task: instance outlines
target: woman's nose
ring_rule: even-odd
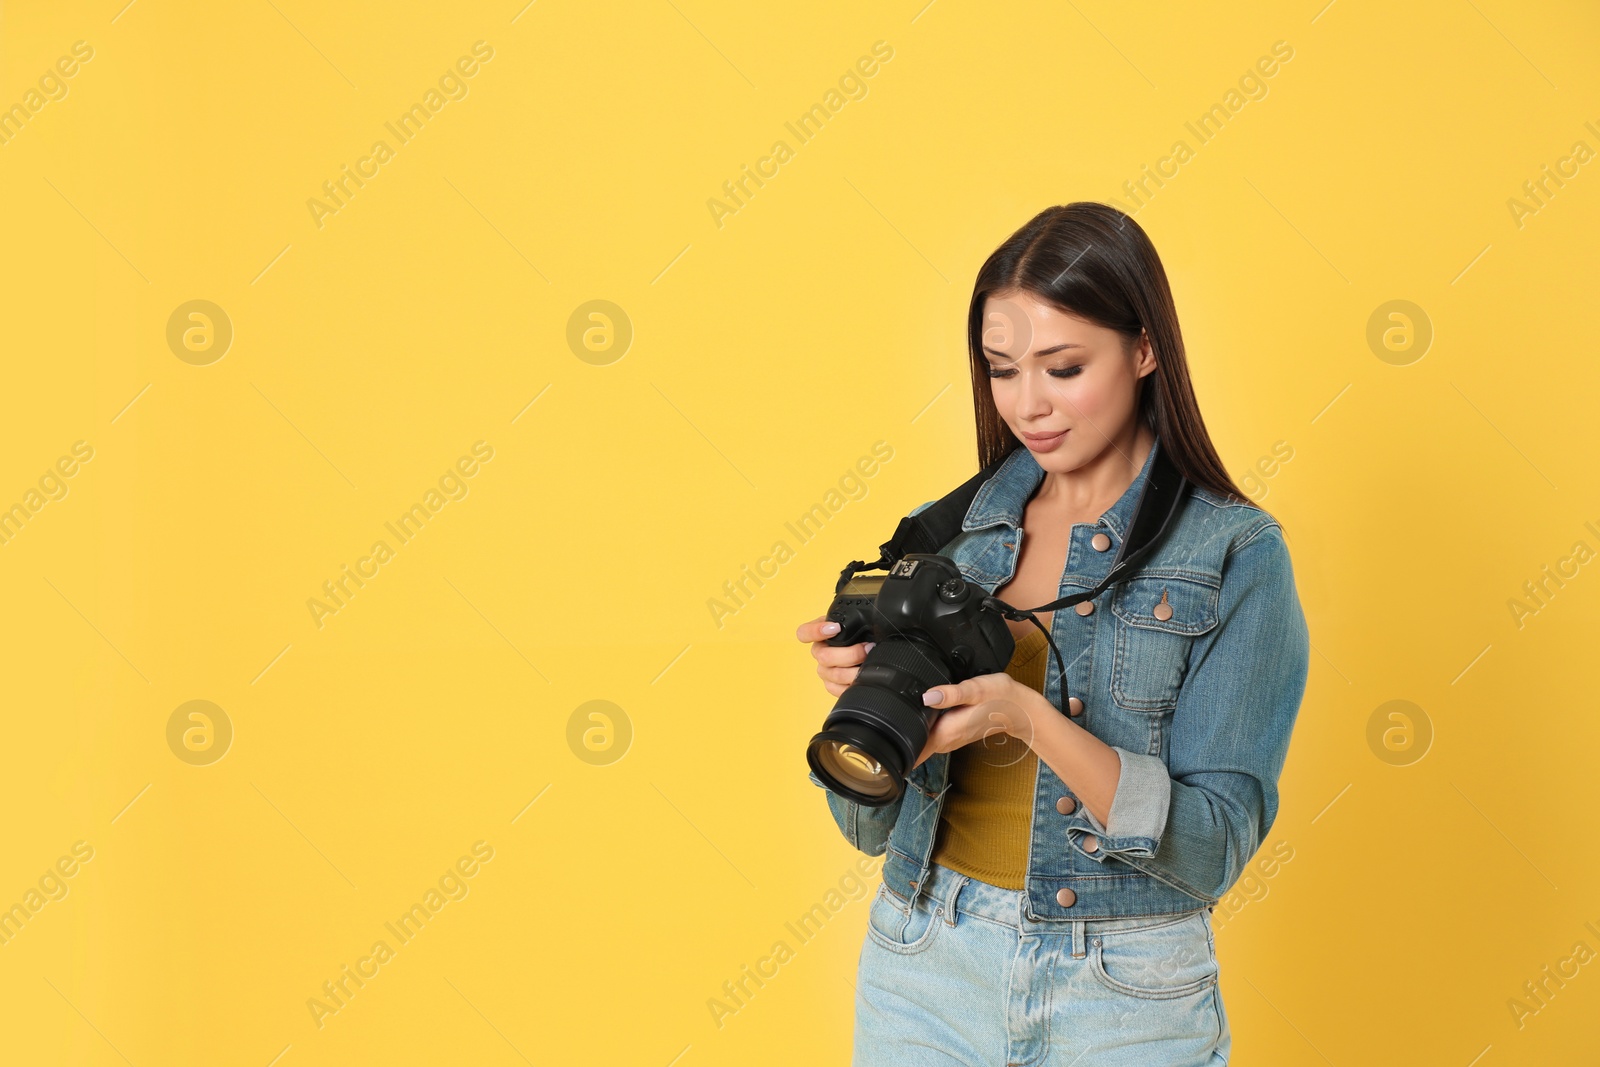
[[[1035,417],[1049,413],[1053,406],[1053,400],[1050,387],[1051,383],[1041,374],[1023,374],[1022,388],[1019,400],[1019,414],[1030,417]]]

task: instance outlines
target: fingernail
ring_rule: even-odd
[[[841,627],[839,623],[835,622],[825,622],[821,628],[821,632],[825,635],[832,635],[838,633]]]
[[[864,652],[870,652],[875,645],[875,642],[869,642],[864,645]]]
[[[923,703],[927,706],[936,705],[942,701],[942,693],[936,689],[926,691],[923,695]]]

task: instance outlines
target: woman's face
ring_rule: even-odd
[[[1137,382],[1157,367],[1145,333],[1131,352],[1126,351],[1123,335],[1050,305],[1028,292],[993,293],[985,299],[982,340],[993,397],[1000,416],[1046,471],[1063,473],[1077,469],[1101,454],[1114,441],[1127,440],[1134,429]]]

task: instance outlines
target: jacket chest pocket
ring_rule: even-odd
[[[1195,639],[1216,627],[1220,584],[1193,573],[1175,575],[1143,573],[1117,585],[1110,606],[1115,619],[1115,643],[1111,688],[1112,701],[1126,710],[1151,713],[1167,712],[1175,708],[1187,667],[1188,654]]]

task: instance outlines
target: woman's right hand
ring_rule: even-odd
[[[854,682],[860,667],[873,643],[867,642],[844,646],[830,646],[826,639],[839,632],[839,624],[828,621],[825,615],[802,624],[797,631],[797,639],[810,644],[811,653],[818,663],[817,672],[829,694],[838,697]]]

